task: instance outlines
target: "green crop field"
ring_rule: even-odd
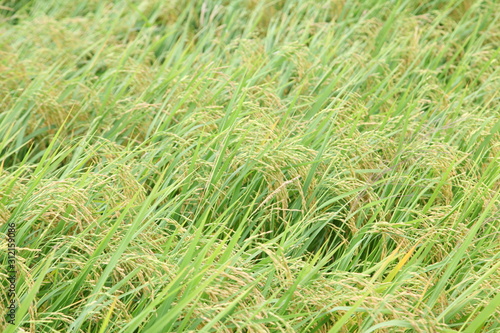
[[[0,0],[0,332],[122,332],[126,333],[205,332],[366,332],[500,332],[500,1],[491,0]]]

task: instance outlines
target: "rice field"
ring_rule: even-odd
[[[144,332],[149,333],[182,332],[364,332],[500,332],[500,2],[493,0],[112,0],[0,0],[0,332]]]

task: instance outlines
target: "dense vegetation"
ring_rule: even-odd
[[[7,307],[1,307],[0,332],[50,332],[498,332],[500,328],[500,100],[500,5],[498,1],[334,0],[209,0],[203,1],[117,0],[113,1],[0,0],[0,270],[2,303],[7,306],[7,225],[15,223],[17,249],[17,325],[6,322]]]

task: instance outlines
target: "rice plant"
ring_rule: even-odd
[[[116,0],[110,1],[0,0],[0,299],[0,332],[147,332],[499,332],[500,326],[500,2],[492,0],[231,0]],[[15,258],[10,246],[15,239]]]

